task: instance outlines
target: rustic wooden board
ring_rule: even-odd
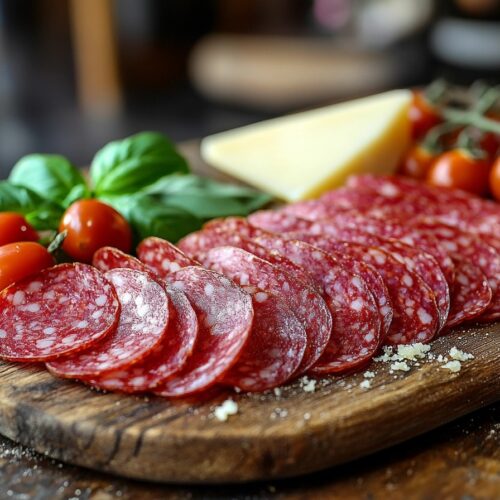
[[[273,394],[257,395],[213,394],[204,401],[169,401],[161,399],[98,393],[78,383],[54,378],[39,365],[24,366],[0,362],[0,433],[51,457],[90,468],[134,478],[168,482],[194,482],[201,483],[234,482],[293,476],[339,464],[393,445],[434,428],[500,399],[500,323],[459,330],[434,342],[433,352],[445,355],[453,345],[475,355],[475,359],[464,363],[461,372],[454,374],[441,368],[439,362],[425,363],[407,373],[389,374],[389,365],[372,363],[369,369],[377,372],[370,390],[361,389],[362,374],[328,379],[326,385],[319,384],[314,393],[303,392],[298,382],[284,388],[280,397]],[[183,145],[182,149],[195,171],[214,178],[227,179],[200,161],[197,140]],[[213,408],[230,395],[239,403],[239,413],[224,423],[213,420]]]
[[[213,407],[229,395],[219,394],[206,401],[169,401],[161,399],[97,393],[78,383],[54,378],[40,366],[22,366],[6,363],[0,365],[0,432],[14,440],[60,460],[129,477],[169,482],[231,482],[292,476],[342,463],[390,446],[436,427],[474,410],[500,399],[500,323],[459,330],[434,342],[433,352],[445,355],[453,345],[475,355],[475,359],[464,363],[459,373],[449,373],[436,361],[424,363],[407,373],[389,374],[389,364],[373,362],[370,368],[376,372],[371,390],[360,389],[362,374],[328,379],[328,385],[320,385],[314,393],[304,392],[297,382],[283,389],[282,395],[232,395],[239,403],[240,413],[223,423],[212,418]]]

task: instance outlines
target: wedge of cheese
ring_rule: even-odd
[[[394,90],[386,93],[258,123],[207,137],[202,141],[201,150],[203,159],[212,166],[236,178],[287,201],[297,201],[316,197],[325,191],[342,185],[347,177],[352,174],[367,172],[384,174],[393,173],[409,144],[410,128],[407,116],[412,94],[407,90]]]

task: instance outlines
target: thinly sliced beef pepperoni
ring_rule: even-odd
[[[281,238],[275,235],[263,235],[256,238],[256,242],[268,248],[278,251],[297,264],[310,274],[322,291],[325,300],[331,311],[333,320],[333,326],[331,338],[326,350],[312,370],[316,373],[326,373],[341,372],[352,369],[367,362],[377,350],[381,341],[381,320],[373,297],[362,278],[348,271],[324,251],[300,241],[292,241]]]
[[[300,364],[295,367],[299,373],[307,370],[318,360],[325,350],[329,342],[332,329],[332,317],[324,301],[316,292],[277,267],[250,253],[239,248],[231,247],[217,247],[200,257],[201,262],[206,266],[227,276],[243,287],[247,286],[254,287],[276,295],[288,305],[302,325],[307,337],[307,345]],[[282,346],[285,342],[278,322],[276,328],[277,340]],[[291,358],[287,364],[293,364]],[[290,342],[294,341],[292,336]],[[285,349],[284,353],[289,349]]]
[[[45,270],[34,276],[12,285],[0,292],[0,357],[7,360],[33,362],[48,361],[86,349],[108,336],[116,328],[120,307],[113,287],[98,270],[91,266],[80,264],[63,264]]]
[[[363,278],[371,291],[377,305],[382,322],[383,338],[387,336],[392,322],[393,314],[392,304],[388,290],[380,274],[370,265],[358,258],[354,258],[345,251],[350,244],[345,242],[340,242],[327,237],[305,233],[298,235],[300,239],[305,242],[322,249],[338,260],[345,268]]]
[[[306,332],[292,311],[280,297],[259,289],[244,288],[251,292],[254,311],[254,320],[250,336],[241,356],[235,365],[224,377],[223,382],[250,392],[264,391],[281,385],[288,381],[297,371],[303,357],[307,343]]]
[[[137,249],[138,258],[142,262],[162,279],[166,279],[168,275],[184,267],[196,265],[199,264],[186,255],[177,247],[169,242],[160,238],[154,237],[149,237],[141,242]]]
[[[360,259],[374,267],[383,278],[390,296],[394,314],[390,330],[385,342],[389,344],[404,344],[416,342],[428,342],[434,337],[437,331],[439,317],[433,294],[427,285],[423,282],[419,276],[408,270],[406,266],[381,249],[352,243],[348,244],[339,243],[338,251],[344,251],[355,258]]]
[[[108,271],[105,275],[115,288],[121,307],[119,322],[115,331],[101,342],[82,352],[75,355],[65,357],[47,364],[50,371],[59,376],[70,378],[94,378],[108,372],[128,367],[139,362],[152,352],[161,341],[166,333],[169,319],[169,310],[168,299],[164,289],[147,274],[132,269],[115,269]]]
[[[184,292],[191,303],[198,317],[199,325],[198,339],[192,354],[182,370],[168,379],[155,390],[156,395],[178,397],[205,390],[221,380],[237,361],[242,353],[251,331],[254,315],[251,296],[227,278],[212,271],[193,266],[182,269],[167,277],[172,286]]]
[[[168,331],[159,345],[142,361],[128,368],[110,372],[96,379],[86,381],[96,387],[107,390],[116,390],[129,393],[144,392],[153,389],[170,376],[182,369],[194,347],[198,332],[198,323],[196,314],[183,292],[169,287],[166,292],[170,300],[170,314]]]
[[[483,272],[477,267],[466,260],[456,257],[455,262],[456,276],[456,280],[452,295],[451,307],[446,326],[448,328],[479,317],[487,309],[491,302],[492,296],[492,292],[487,279]]]

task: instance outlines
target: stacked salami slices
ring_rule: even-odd
[[[256,392],[274,388],[305,373],[318,376],[348,372],[366,366],[382,346],[430,341],[453,326],[469,321],[494,321],[500,317],[500,209],[494,204],[460,192],[433,188],[400,178],[363,176],[351,178],[347,186],[313,201],[294,204],[276,210],[258,212],[246,219],[234,217],[210,221],[202,230],[187,236],[176,246],[157,238],[148,238],[139,245],[136,258],[112,248],[101,248],[94,256],[93,266],[78,264],[60,264],[0,292],[0,358],[13,361],[43,362],[54,375],[78,380],[101,389],[132,393],[150,392],[167,398],[196,394],[218,385]]]

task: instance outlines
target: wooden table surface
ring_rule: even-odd
[[[296,499],[309,498],[348,499],[352,498],[383,499],[397,498],[416,499],[488,499],[500,498],[500,404],[497,403],[405,443],[351,463],[299,478],[262,483],[230,486],[172,486],[138,482],[99,473],[74,466],[69,466],[39,455],[0,436],[0,498],[29,499],[100,499],[122,498],[126,499],[205,498],[257,499],[274,497]],[[197,143],[190,143],[185,150],[193,163],[197,162]],[[206,170],[197,163],[196,170]]]

